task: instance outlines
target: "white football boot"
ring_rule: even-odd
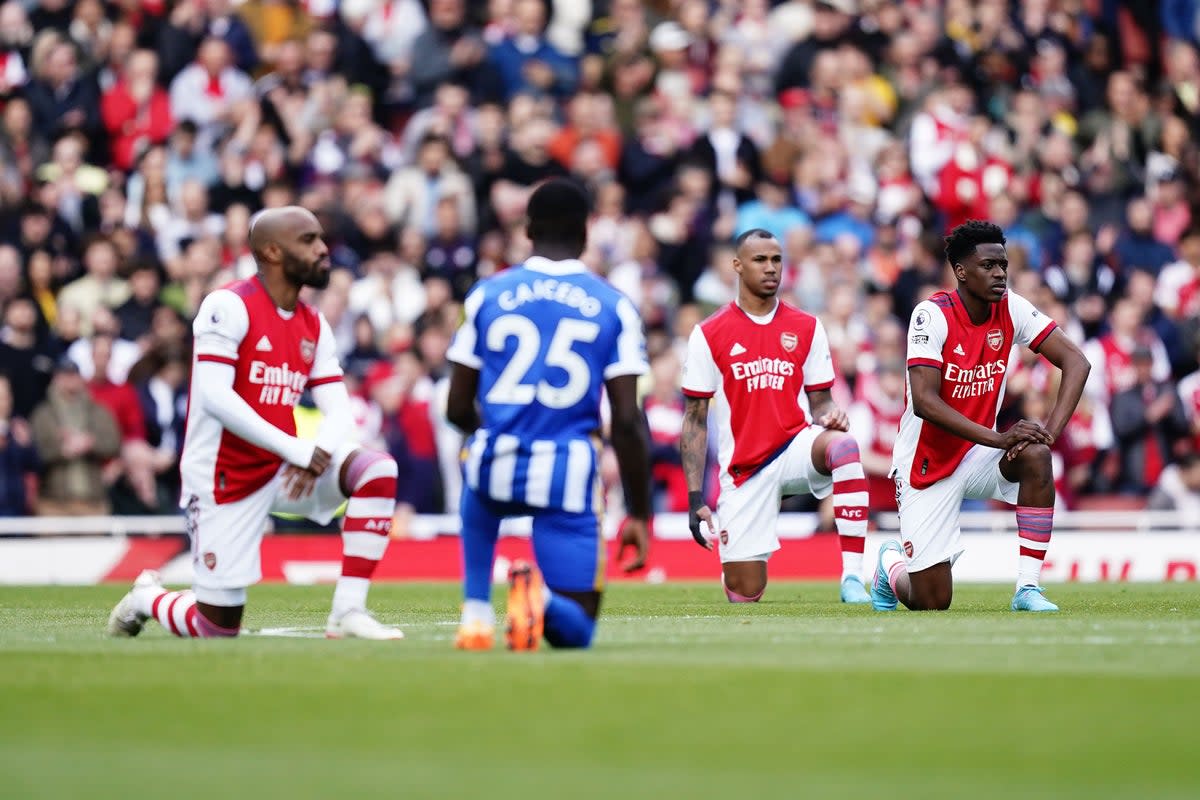
[[[135,594],[153,590],[163,591],[159,573],[155,570],[143,570],[136,579],[130,591],[126,593],[111,611],[108,621],[106,631],[109,636],[118,637],[135,637],[141,632],[149,616],[137,610],[139,606]]]
[[[397,640],[405,638],[403,631],[396,627],[385,625],[377,620],[367,611],[363,609],[353,609],[336,618],[331,614],[327,622],[326,637],[332,639],[355,638],[369,640]]]

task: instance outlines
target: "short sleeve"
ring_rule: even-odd
[[[813,332],[811,345],[803,367],[804,388],[806,392],[821,391],[831,388],[835,380],[831,352],[827,335],[822,323],[817,319]]]
[[[627,297],[622,296],[617,304],[616,309],[620,327],[613,352],[604,372],[605,380],[624,375],[644,375],[648,370],[645,340],[641,318],[633,304]]]
[[[237,363],[239,348],[249,329],[249,317],[244,303],[240,297],[232,291],[221,289],[209,294],[202,302],[193,323],[194,349],[198,361],[212,361],[233,365]]]
[[[682,391],[686,396],[700,398],[710,398],[715,394],[720,384],[720,373],[711,352],[709,344],[701,326],[697,325],[693,329],[688,341],[687,354],[682,377]]]
[[[942,351],[948,335],[948,327],[944,314],[937,305],[929,301],[922,301],[913,311],[907,334],[907,367],[928,366],[940,369],[943,364]]]
[[[447,360],[477,370],[481,369],[483,364],[481,354],[478,350],[479,342],[477,323],[477,316],[485,297],[485,286],[477,286],[467,297],[464,303],[464,319],[456,333],[446,356]]]
[[[343,372],[338,358],[337,345],[331,327],[323,314],[318,313],[320,325],[313,368],[307,385],[313,387],[342,380]]]
[[[1008,306],[1014,329],[1014,337],[1017,342],[1036,352],[1041,345],[1057,326],[1054,320],[1038,311],[1027,299],[1015,293],[1010,291],[1008,297]]]

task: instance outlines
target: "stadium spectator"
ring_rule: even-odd
[[[102,472],[103,465],[120,453],[120,432],[109,411],[90,397],[87,385],[76,364],[68,358],[59,358],[46,400],[34,411],[30,420],[35,444],[43,466],[36,509],[39,515],[101,515],[109,513],[110,507]]]
[[[1132,298],[1121,298],[1114,304],[1110,317],[1111,331],[1084,344],[1084,352],[1094,367],[1088,385],[1088,393],[1106,405],[1118,392],[1130,390],[1139,384],[1132,358],[1133,350],[1141,348],[1150,353],[1153,379],[1157,382],[1166,381],[1170,374],[1170,367],[1165,348],[1153,330],[1144,325],[1141,318],[1141,310]]]
[[[458,205],[461,224],[469,231],[474,231],[476,217],[474,193],[467,178],[454,162],[448,142],[435,134],[430,134],[421,142],[415,163],[392,174],[384,191],[385,210],[391,223],[403,227],[414,227],[426,236],[435,233],[437,227],[436,212],[438,202],[443,198],[453,199]]]
[[[1178,511],[1188,519],[1194,519],[1200,512],[1200,455],[1189,453],[1179,459],[1177,463],[1165,467],[1157,485],[1148,499],[1147,506],[1150,510],[1171,511]]]
[[[1177,390],[1165,380],[1156,380],[1153,376],[1156,365],[1155,355],[1148,347],[1138,346],[1131,355],[1132,381],[1130,387],[1114,393],[1111,403],[1112,428],[1120,449],[1120,467],[1119,488],[1124,492],[1145,495],[1156,486],[1163,469],[1177,455],[1176,448],[1184,442],[1189,431],[1187,416]]]
[[[872,514],[896,511],[896,486],[891,477],[893,449],[905,402],[905,365],[901,354],[901,360],[881,361],[868,387],[848,410],[850,431],[860,445],[862,465],[867,477],[869,497],[868,508]]]
[[[172,513],[178,507],[179,487],[178,464],[184,438],[186,421],[189,360],[185,351],[175,344],[153,347],[130,371],[129,382],[136,391],[145,425],[145,440],[152,449],[149,462],[154,472],[155,500],[148,510],[158,513]]]
[[[575,58],[565,55],[546,39],[546,5],[540,0],[514,0],[512,15],[512,30],[490,46],[490,60],[498,74],[506,100],[522,92],[538,93],[560,98],[568,96],[575,88],[578,78],[578,66]]]
[[[435,93],[440,86],[453,82],[469,87],[472,99],[477,101],[493,97],[498,93],[495,79],[488,67],[488,49],[479,31],[467,20],[465,0],[432,0],[429,4],[429,25],[412,44],[412,63],[410,74],[415,94],[414,103],[420,108],[426,108],[434,99]]]
[[[111,240],[103,237],[95,237],[85,246],[83,254],[84,275],[64,286],[59,295],[58,304],[60,309],[71,309],[80,315],[81,322],[80,333],[86,337],[92,333],[97,311],[102,307],[110,309],[123,304],[130,296],[129,284],[119,274],[119,253]]]
[[[32,432],[28,421],[13,414],[13,397],[9,377],[0,373],[0,517],[24,516],[29,513],[29,493],[30,483],[39,468],[38,454],[34,447]]]
[[[111,161],[120,171],[129,172],[136,157],[149,143],[160,144],[166,141],[173,127],[169,96],[157,83],[158,61],[156,54],[149,50],[138,50],[128,56],[120,79],[101,97],[101,112],[111,143]]]
[[[199,141],[207,148],[229,129],[240,128],[240,140],[244,142],[257,126],[258,109],[251,79],[233,63],[229,46],[221,38],[209,37],[202,42],[196,54],[196,61],[179,72],[170,82],[170,103],[172,116],[178,120],[191,120],[197,125]]]
[[[8,301],[4,313],[3,326],[0,330],[0,372],[9,377],[13,400],[13,411],[16,416],[28,419],[36,406],[42,402],[51,379],[53,366],[60,352],[60,344],[50,337],[39,337],[37,330],[38,316],[34,302],[28,298],[20,297]]]
[[[104,151],[95,145],[103,141],[98,88],[91,78],[83,74],[79,64],[76,45],[56,32],[36,27],[40,32],[33,46],[32,79],[23,92],[30,105],[35,129],[41,134],[56,138],[70,131],[80,132],[93,146],[93,154],[98,156]]]
[[[1138,197],[1130,202],[1127,209],[1126,226],[1117,240],[1114,252],[1118,264],[1123,270],[1142,269],[1156,275],[1173,259],[1172,247],[1176,244],[1183,231],[1177,232],[1169,243],[1161,239],[1155,229],[1155,210],[1147,199]]]
[[[34,30],[27,17],[24,5],[18,0],[9,0],[0,5],[0,100],[9,101],[28,81],[28,62]]]
[[[117,514],[155,510],[158,505],[155,475],[158,467],[158,456],[147,442],[145,416],[135,388],[127,380],[114,381],[109,379],[114,340],[110,335],[98,334],[91,337],[92,376],[88,382],[88,388],[94,401],[108,410],[117,424],[121,439],[119,458],[105,465],[103,475]]]
[[[684,399],[678,385],[678,377],[681,364],[678,355],[672,350],[666,350],[650,359],[652,386],[643,403],[650,434],[651,475],[654,482],[654,507],[657,511],[684,512],[688,510],[688,491],[679,451],[679,441],[682,430],[684,407]]]

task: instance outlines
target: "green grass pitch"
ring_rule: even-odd
[[[1053,586],[1047,594],[1065,609],[1058,615],[1018,615],[1007,611],[1010,587],[960,587],[952,611],[942,614],[884,613],[838,605],[833,584],[775,583],[760,606],[729,606],[716,585],[618,585],[611,589],[593,652],[459,653],[451,648],[458,591],[451,585],[382,585],[372,590],[372,604],[383,620],[404,623],[409,638],[399,643],[339,642],[315,638],[251,635],[236,641],[179,641],[152,624],[139,639],[112,641],[101,636],[106,614],[125,588],[0,588],[0,797],[105,799],[342,798],[765,798],[1200,798],[1200,584]],[[330,588],[271,586],[252,589],[246,627],[317,630],[324,623]]]

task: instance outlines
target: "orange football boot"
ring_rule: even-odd
[[[483,651],[492,649],[494,645],[494,630],[492,626],[480,621],[460,624],[455,639],[455,648],[462,650]]]
[[[543,634],[545,601],[544,589],[541,575],[537,567],[527,562],[519,560],[513,563],[509,573],[510,588],[507,605],[507,641],[509,649],[515,651],[538,651]]]

